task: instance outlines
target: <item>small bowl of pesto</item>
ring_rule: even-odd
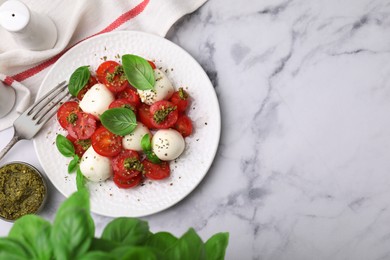
[[[43,207],[45,203],[47,195],[47,187],[44,178],[40,172],[33,166],[23,162],[11,162],[0,167],[0,219],[12,222],[25,215],[38,213]]]

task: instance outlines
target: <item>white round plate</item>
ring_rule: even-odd
[[[186,52],[178,46],[164,38],[140,32],[130,31],[123,31],[104,34],[91,38],[77,45],[62,56],[53,66],[45,78],[38,92],[38,98],[61,82],[68,79],[75,69],[84,65],[90,65],[90,70],[94,72],[104,59],[120,61],[120,57],[125,54],[135,54],[154,61],[157,67],[162,67],[176,88],[183,87],[187,90],[191,97],[191,102],[188,113],[194,124],[194,131],[192,135],[186,138],[186,148],[183,154],[170,164],[171,170],[171,176],[167,179],[159,181],[153,181],[146,179],[142,185],[132,189],[119,189],[111,179],[100,183],[87,182],[91,195],[91,210],[98,214],[114,217],[122,216],[137,217],[144,216],[159,212],[177,203],[190,193],[200,182],[208,171],[215,156],[220,138],[220,110],[215,91],[207,75],[198,63]],[[52,118],[34,139],[35,148],[40,162],[46,174],[57,189],[67,197],[76,191],[75,174],[67,174],[67,168],[70,158],[64,157],[56,150],[55,139],[58,133],[65,134],[55,118]]]

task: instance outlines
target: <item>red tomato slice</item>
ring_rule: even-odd
[[[91,145],[91,141],[90,139],[82,140],[78,140],[74,138],[68,134],[66,137],[69,140],[73,143],[75,149],[75,153],[81,158],[82,156],[89,147]]]
[[[153,105],[150,106],[150,112],[153,117],[151,121],[152,124],[155,128],[160,129],[166,129],[172,127],[176,122],[178,118],[178,112],[177,108],[174,104],[170,102],[165,100],[155,102]]]
[[[187,116],[185,115],[181,115],[175,124],[175,129],[182,134],[183,137],[186,137],[192,134],[193,128],[191,119]]]
[[[141,164],[138,152],[131,150],[122,150],[122,152],[111,160],[112,164],[112,168],[114,172],[114,174],[119,176],[123,179],[125,180],[129,180],[138,175],[141,174],[143,166]]]
[[[93,134],[91,140],[93,149],[99,154],[103,156],[110,157],[116,156],[117,155],[121,152],[122,148],[122,137],[114,134],[112,133],[102,126],[101,125]]]
[[[59,108],[57,112],[57,118],[60,125],[65,129],[66,129],[69,123],[68,118],[70,114],[79,112],[80,110],[79,105],[77,102],[73,101],[70,101],[63,103]]]
[[[142,179],[142,174],[139,174],[127,180],[120,177],[119,175],[115,174],[114,175],[113,180],[116,185],[120,188],[124,188],[125,189],[134,187],[140,184],[143,178]]]
[[[90,76],[89,80],[85,86],[80,90],[77,96],[77,99],[81,101],[83,98],[86,92],[93,86],[99,82],[97,81],[96,77],[92,76]]]
[[[189,97],[186,91],[185,91],[181,88],[180,87],[179,91],[174,92],[170,100],[174,105],[176,105],[179,112],[185,112],[189,104]]]
[[[123,108],[127,108],[131,109],[135,114],[137,110],[135,105],[131,101],[127,99],[121,98],[122,99],[117,99],[112,102],[109,106],[109,109],[114,108],[118,108],[116,107]]]
[[[144,175],[148,178],[154,180],[159,180],[164,179],[170,176],[170,170],[169,163],[165,161],[163,161],[159,164],[155,164],[149,161],[149,160],[145,160],[141,163],[144,165]]]
[[[125,75],[124,76],[123,68],[118,62],[114,61],[106,61],[102,63],[101,63],[96,71],[96,74],[99,81],[100,82],[106,85],[106,86],[111,92],[116,93],[123,91],[125,89],[130,86]]]
[[[150,106],[146,105],[147,104],[142,104],[138,109],[138,120],[142,123],[147,127],[150,129],[154,129],[152,122],[153,117],[150,112]]]
[[[94,132],[96,128],[96,120],[94,116],[90,114],[82,112],[78,112],[75,117],[75,121],[68,124],[67,129],[69,135],[76,139],[81,140],[89,139],[92,135]]]
[[[136,106],[137,109],[141,104],[141,100],[136,90],[131,87],[125,88],[122,92],[118,93],[117,98],[122,99],[128,99],[129,101],[130,102]]]

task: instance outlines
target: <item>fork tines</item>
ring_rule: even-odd
[[[59,103],[69,100],[71,97],[70,93],[67,90],[68,84],[67,86],[66,81],[62,81],[58,86],[54,88],[37,101],[23,113],[25,116],[30,117],[34,121],[36,125],[45,124],[58,110],[52,108],[56,108]]]

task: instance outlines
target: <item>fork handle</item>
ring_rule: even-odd
[[[22,139],[17,135],[14,135],[12,139],[10,141],[6,146],[5,149],[4,147],[0,153],[0,160],[4,157],[9,150],[20,140]]]

